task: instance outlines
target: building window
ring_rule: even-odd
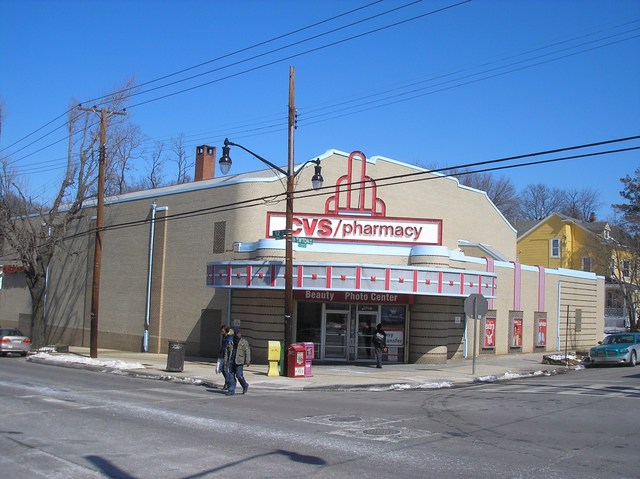
[[[630,267],[631,265],[630,260],[626,259],[622,261],[622,277],[625,278],[629,277],[630,275]]]
[[[550,257],[553,258],[560,258],[560,239],[556,238],[550,240]]]
[[[608,240],[610,237],[609,230],[605,229],[603,233],[605,239]]]
[[[586,272],[590,272],[592,271],[591,267],[592,265],[592,261],[591,257],[582,257],[582,270]]]

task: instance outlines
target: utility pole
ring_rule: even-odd
[[[92,289],[91,320],[90,325],[90,358],[98,358],[98,330],[100,279],[102,248],[102,236],[104,209],[104,193],[105,173],[106,151],[106,139],[107,119],[109,115],[125,115],[125,112],[110,111],[103,108],[99,110],[100,114],[100,139],[98,179],[98,191],[96,221],[96,234],[94,254],[94,263]],[[91,111],[97,113],[97,107],[89,108],[78,107],[83,111]]]
[[[291,66],[289,77],[289,96],[288,119],[288,166],[286,200],[285,271],[285,291],[284,314],[284,324],[285,352],[293,340],[293,326],[292,322],[293,312],[293,234],[292,228],[293,218],[293,206],[294,184],[295,177],[294,170],[294,140],[295,118],[294,93],[294,79],[295,75],[293,66]],[[285,376],[287,366],[285,361]]]

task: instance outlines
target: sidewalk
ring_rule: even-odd
[[[543,357],[554,353],[526,353],[495,356],[481,356],[476,359],[474,375],[472,359],[449,360],[447,364],[385,364],[381,370],[372,365],[361,364],[327,365],[312,365],[312,377],[292,378],[267,375],[268,365],[254,364],[244,370],[245,377],[252,389],[297,390],[342,389],[346,390],[369,389],[399,389],[448,387],[476,382],[490,382],[539,375],[562,373],[577,367],[543,364]],[[186,357],[182,372],[167,372],[167,354],[160,354],[99,349],[97,359],[90,359],[89,348],[69,347],[69,353],[40,353],[29,357],[29,361],[69,367],[84,368],[141,377],[207,385],[216,388],[221,388],[224,382],[221,375],[215,373],[215,359]]]

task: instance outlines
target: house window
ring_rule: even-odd
[[[587,272],[591,272],[591,265],[592,261],[591,257],[582,257],[582,270]]]
[[[609,230],[607,230],[605,229],[603,233],[605,239],[608,240],[610,237]]]
[[[555,238],[550,240],[550,257],[555,258],[559,258],[560,256],[560,240],[559,238]]]
[[[630,275],[630,264],[631,266],[630,260],[627,259],[622,261],[622,274],[623,278],[629,277]]]

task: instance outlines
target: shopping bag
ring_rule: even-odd
[[[220,358],[217,360],[216,367],[216,374],[220,374],[222,371],[224,362],[222,358]]]

